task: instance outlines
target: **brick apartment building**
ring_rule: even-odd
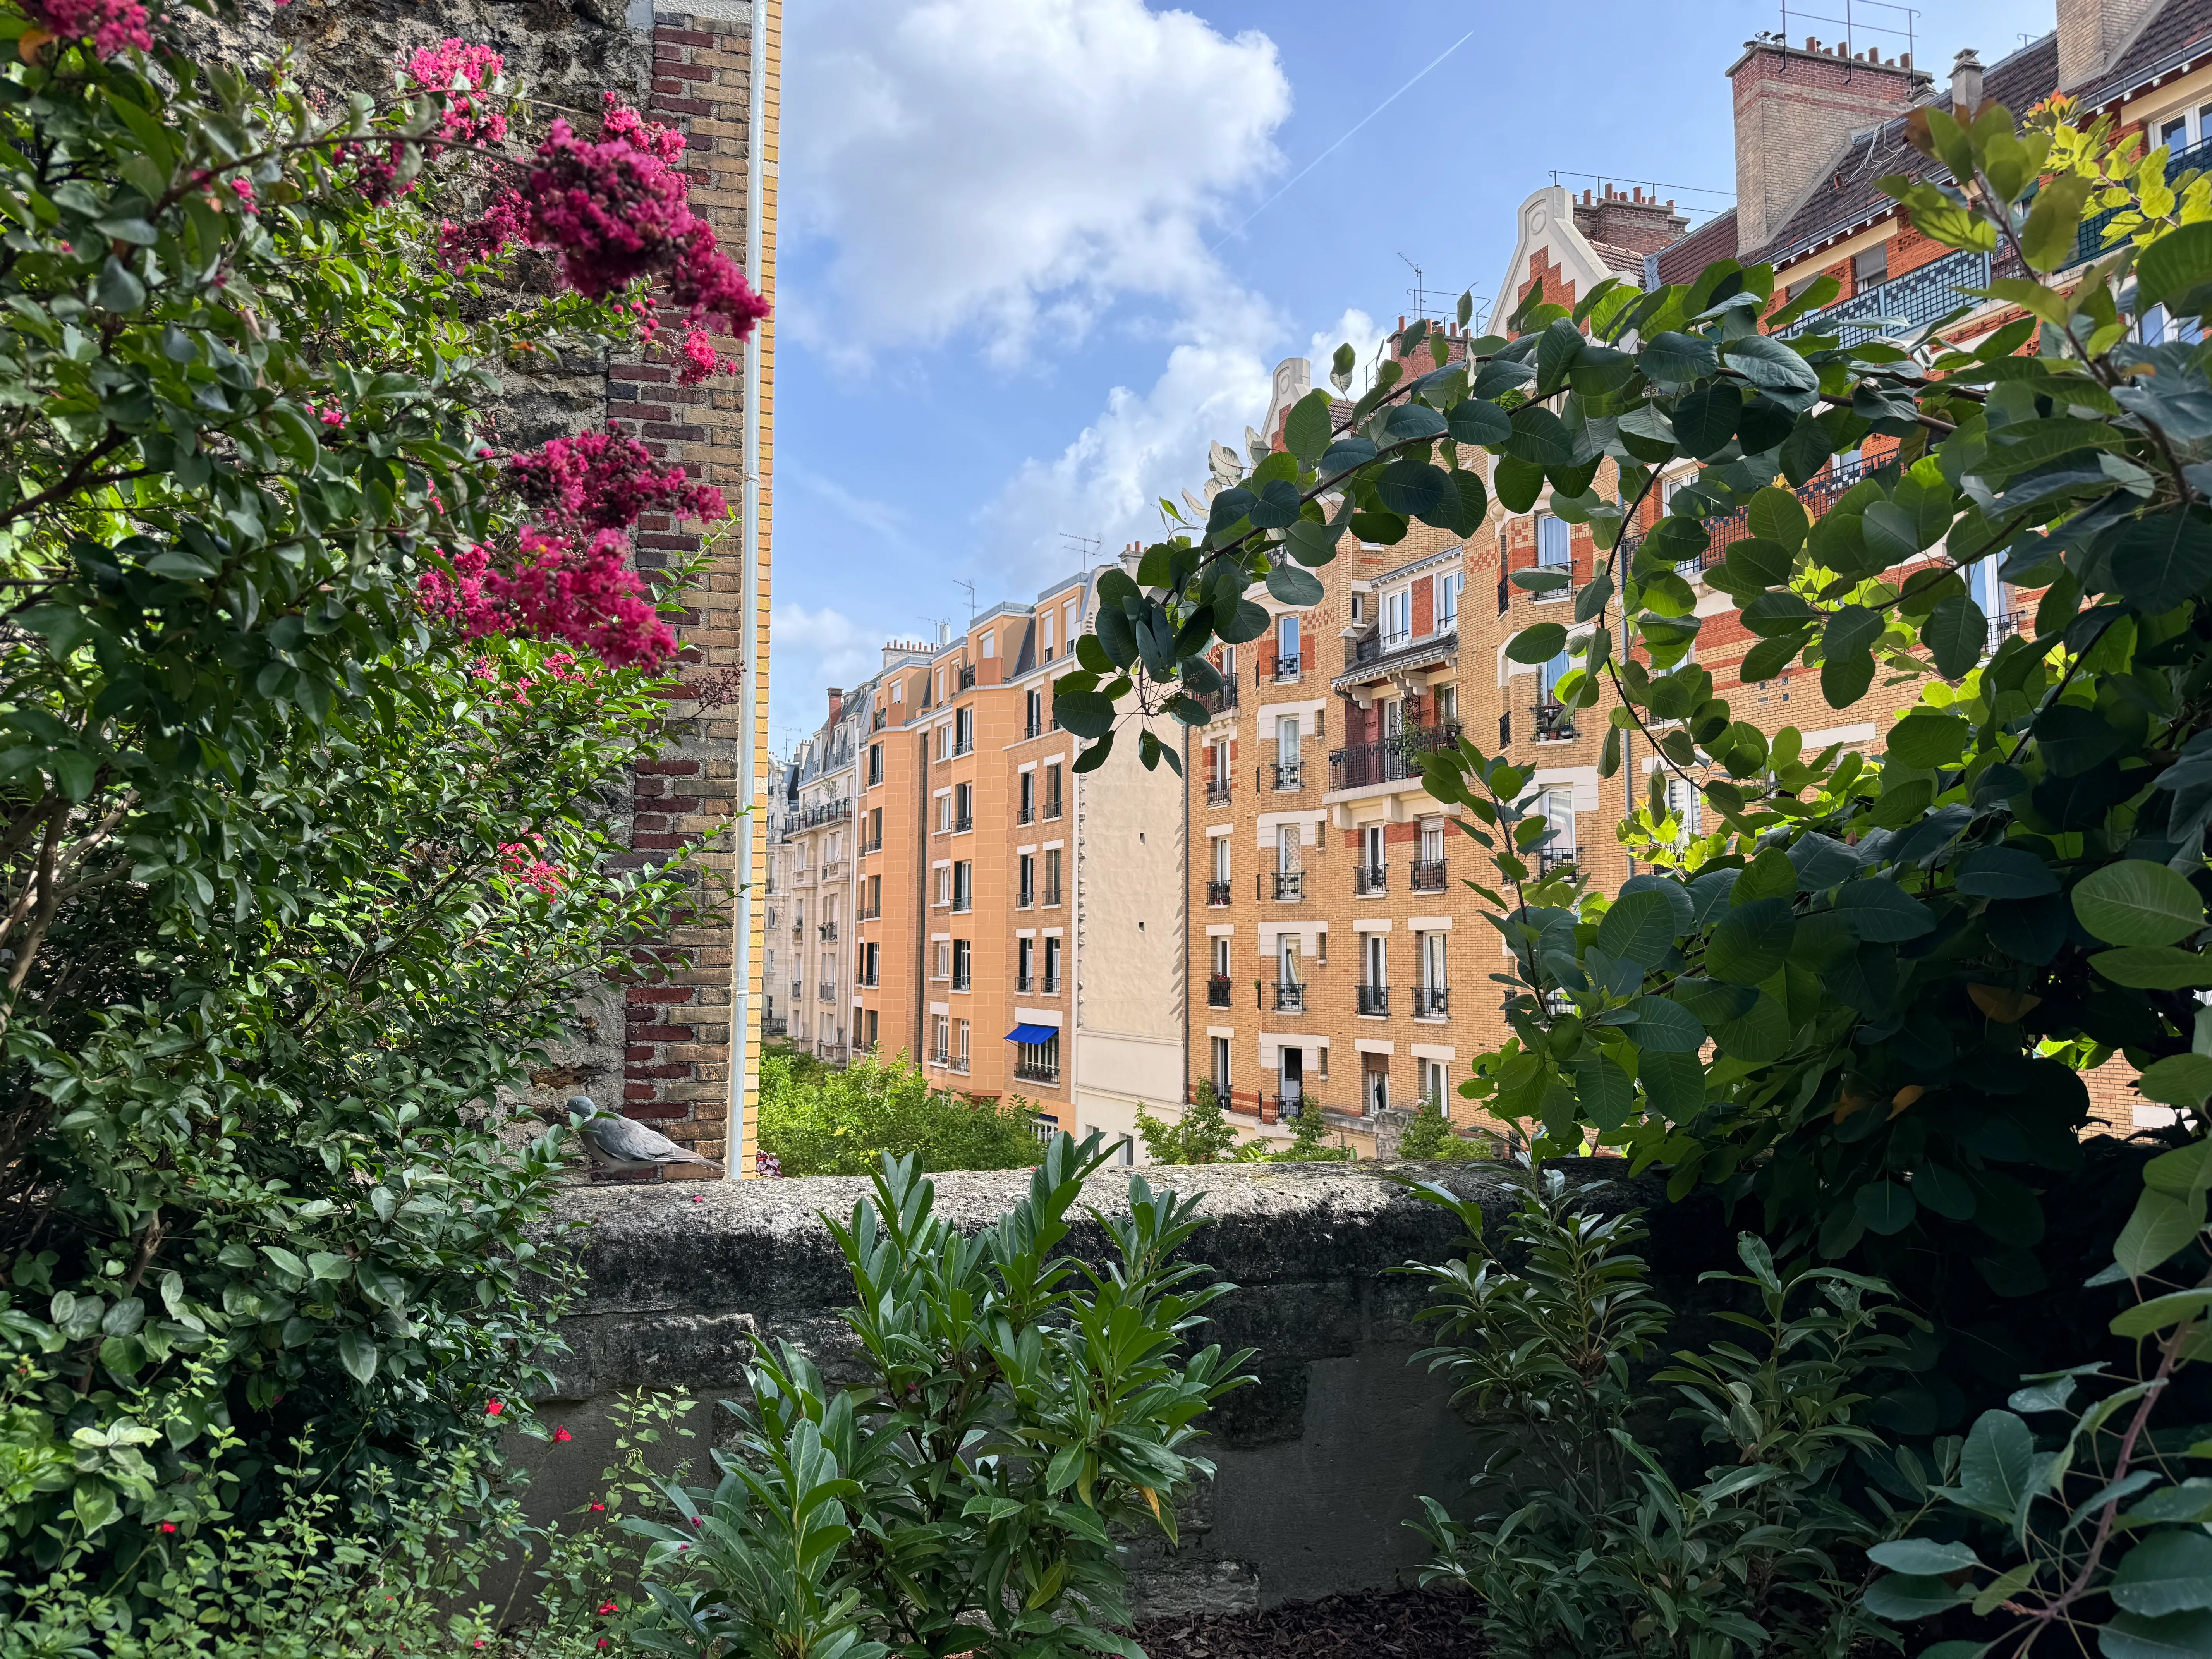
[[[1053,722],[1051,681],[1074,666],[1072,641],[1089,623],[1101,568],[1048,586],[1030,602],[999,604],[933,642],[893,641],[866,684],[830,691],[825,722],[799,750],[787,779],[778,946],[791,951],[787,1042],[838,1061],[862,1053],[913,1055],[934,1083],[982,1098],[1022,1097],[1042,1128],[1131,1130],[1139,1101],[1175,1099],[1181,1091],[1180,875],[1182,788],[1170,772],[1145,773],[1128,744],[1097,774],[1076,776],[1078,743]]]
[[[1556,835],[1538,858],[1572,861],[1603,891],[1634,873],[1617,828],[1648,795],[1663,761],[1632,733],[1620,772],[1601,780],[1597,766],[1608,702],[1568,720],[1550,693],[1571,659],[1532,666],[1507,661],[1504,646],[1527,625],[1562,613],[1570,589],[1539,597],[1509,580],[1513,572],[1543,564],[1587,583],[1601,559],[1587,528],[1551,514],[1543,498],[1526,514],[1500,508],[1464,544],[1417,523],[1395,547],[1343,543],[1313,608],[1291,611],[1262,595],[1272,624],[1257,645],[1221,653],[1229,677],[1191,767],[1189,1085],[1210,1079],[1246,1132],[1281,1139],[1295,1111],[1319,1107],[1344,1140],[1364,1152],[1393,1146],[1405,1107],[1425,1099],[1449,1103],[1463,1126],[1480,1119],[1454,1092],[1469,1061],[1507,1035],[1490,981],[1504,949],[1460,878],[1490,873],[1486,860],[1419,786],[1418,755],[1468,736],[1528,766]],[[1928,166],[1902,139],[1903,115],[1923,102],[1969,111],[1991,98],[2018,112],[2060,89],[2172,147],[2181,166],[2212,159],[2212,0],[2065,0],[2057,30],[1986,69],[1963,52],[1942,94],[1908,59],[1761,36],[1731,65],[1739,204],[1693,231],[1673,204],[1603,187],[1576,195],[1553,186],[1524,201],[1497,313],[1500,322],[1534,291],[1569,307],[1599,281],[1686,282],[1722,257],[1777,266],[1777,306],[1824,273],[1841,284],[1836,301],[1795,327],[1820,332],[1931,323],[1990,278],[1989,258],[1943,248],[1916,233],[1874,180]],[[1832,710],[1802,666],[1751,683],[1739,672],[1752,636],[1729,598],[1702,580],[1746,527],[1727,517],[1707,521],[1713,546],[1686,575],[1698,591],[1698,660],[1738,717],[1771,735],[1793,727],[1808,753],[1833,746],[1878,753],[1893,716],[1917,699],[1921,683],[1881,684],[1845,711]],[[2033,596],[2008,592],[1990,559],[1968,568],[1994,645],[2032,613]],[[1814,514],[1884,459],[1894,442],[1874,437],[1798,491]],[[2123,1130],[2153,1115],[2116,1061],[2090,1079],[2100,1115]],[[1310,385],[1308,364],[1293,359],[1278,367],[1260,451],[1280,446],[1280,422]],[[1985,304],[1946,335],[1971,345],[2020,313]],[[1626,542],[1632,548],[1696,467],[1683,465],[1654,492]],[[1694,830],[1697,793],[1672,775],[1662,785],[1669,811]]]

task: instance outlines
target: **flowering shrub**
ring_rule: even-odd
[[[0,649],[0,1651],[132,1652],[168,1601],[294,1583],[266,1573],[275,1536],[335,1571],[357,1522],[374,1534],[467,1462],[433,1533],[498,1535],[501,1437],[530,1432],[568,1269],[539,1233],[567,1149],[566,1129],[503,1142],[501,1102],[587,987],[674,965],[637,949],[714,905],[696,867],[621,868],[604,810],[609,782],[659,744],[672,634],[630,559],[627,532],[647,512],[719,517],[720,497],[603,434],[508,457],[483,415],[516,343],[604,353],[635,345],[641,307],[740,306],[681,269],[720,257],[686,245],[617,288],[499,297],[430,258],[442,217],[502,167],[507,113],[496,53],[453,41],[414,56],[399,101],[325,112],[283,72],[137,56],[163,27],[130,0],[42,0],[33,14],[0,12],[0,198],[16,205],[0,291],[0,598],[12,619]],[[346,1527],[315,1521],[279,1474],[312,1425],[317,1484]],[[641,123],[609,118],[625,143],[667,148]]]

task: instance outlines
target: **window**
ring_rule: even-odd
[[[1036,773],[1032,770],[1020,773],[1018,786],[1018,821],[1024,823],[1031,822],[1035,815],[1035,793]],[[1031,693],[1033,701],[1037,694]]]
[[[2188,116],[2185,111],[2159,124],[2158,143],[2167,147],[2170,152],[2177,153],[2188,146]]]
[[[969,1068],[971,1029],[969,1021],[957,1021],[956,1036],[957,1046],[954,1062],[957,1069],[964,1072]]]
[[[973,794],[972,785],[962,783],[955,786],[952,797],[952,827],[957,830],[971,828],[973,819],[972,808]]]
[[[956,991],[965,991],[969,988],[972,970],[972,945],[969,940],[953,940],[951,944],[951,988]]]
[[[1297,936],[1287,933],[1281,935],[1279,941],[1279,981],[1285,988],[1296,988],[1301,984],[1298,970],[1299,946]]]
[[[1054,649],[1055,617],[1052,612],[1047,611],[1040,619],[1040,663],[1048,663],[1053,659]]]
[[[1212,976],[1218,979],[1225,979],[1230,976],[1231,942],[1227,936],[1217,936],[1209,941]]]
[[[941,1014],[933,1017],[932,1057],[934,1062],[941,1065],[946,1063],[950,1057],[950,1024],[948,1016]]]
[[[1032,937],[1018,939],[1018,959],[1017,991],[1027,992],[1032,988],[1036,941]]]
[[[1409,638],[1411,635],[1411,589],[1402,589],[1385,595],[1382,601],[1381,633],[1385,646]]]
[[[1351,598],[1351,619],[1352,623],[1358,623],[1364,620],[1365,609],[1364,594],[1354,593]]]
[[[868,890],[868,900],[871,917],[880,917],[882,911],[881,889],[883,878],[879,874],[869,878]],[[880,823],[878,827],[878,840],[880,844]]]
[[[952,866],[952,908],[957,912],[972,909],[972,861],[962,860]]]
[[[1278,858],[1277,870],[1284,874],[1300,871],[1301,840],[1298,826],[1292,824],[1280,824],[1277,830],[1276,848]]]
[[[1420,828],[1420,857],[1424,862],[1435,862],[1444,858],[1444,829],[1441,819],[1424,822]]]
[[[1046,818],[1060,818],[1062,815],[1062,768],[1056,764],[1047,768],[1045,815]]]
[[[945,669],[941,666],[935,671],[935,700],[940,703],[945,700]]]
[[[1029,908],[1035,903],[1035,872],[1036,860],[1033,854],[1021,854],[1018,861],[1018,904],[1019,908]]]
[[[1289,715],[1279,718],[1277,737],[1279,762],[1291,763],[1297,759],[1301,737],[1299,716]]]
[[[866,1010],[863,1015],[866,1036],[866,1046],[872,1050],[877,1048],[879,1042],[879,1015],[877,1010]]]
[[[1436,722],[1439,725],[1449,725],[1457,721],[1456,684],[1445,684],[1433,688],[1432,694]]]
[[[883,748],[880,744],[870,744],[868,768],[868,783],[870,787],[879,786],[884,781]]]
[[[1209,793],[1217,795],[1227,795],[1231,786],[1231,744],[1226,741],[1208,745],[1206,751]]]
[[[1048,937],[1044,941],[1044,975],[1043,991],[1046,995],[1055,994],[1060,990],[1062,939],[1058,937]]]
[[[1423,1101],[1428,1106],[1437,1110],[1444,1110],[1448,1082],[1448,1067],[1445,1062],[1425,1058],[1418,1061],[1420,1091]]]
[[[1577,846],[1576,815],[1571,791],[1567,788],[1551,788],[1540,793],[1535,810],[1546,819],[1552,835],[1539,848],[1540,868],[1546,856],[1562,862],[1573,857]]]
[[[1363,1102],[1365,1111],[1370,1115],[1389,1109],[1389,1056],[1370,1054],[1363,1055]]]
[[[974,712],[973,708],[964,707],[956,711],[953,751],[956,755],[968,753],[973,748]]]
[[[1079,601],[1072,600],[1065,605],[1063,613],[1065,621],[1064,637],[1071,647],[1077,631]]]
[[[1384,825],[1378,823],[1364,826],[1362,830],[1362,862],[1370,870],[1378,870],[1383,867],[1387,861]]]
[[[1278,673],[1296,672],[1300,653],[1300,624],[1297,617],[1285,616],[1279,619],[1277,628]]]
[[[2004,586],[1997,578],[1998,560],[1992,556],[1976,561],[1966,568],[1971,597],[1987,617],[1995,618],[2005,615],[2008,609]]]
[[[949,979],[951,969],[951,946],[950,941],[942,939],[933,942],[933,977],[941,980]]]
[[[1226,1102],[1231,1088],[1231,1043],[1229,1039],[1217,1036],[1212,1039],[1212,1079],[1217,1093]]]
[[[1668,815],[1678,825],[1677,845],[1684,845],[1700,833],[1702,798],[1700,793],[1682,778],[1670,775],[1665,782],[1665,800]]]
[[[1886,282],[1888,277],[1888,246],[1887,240],[1874,247],[1862,252],[1853,257],[1852,269],[1856,294]]]
[[[1434,585],[1435,604],[1434,630],[1440,633],[1455,629],[1459,599],[1464,582],[1464,572],[1454,571],[1438,577]]]
[[[934,904],[939,907],[948,906],[951,902],[951,872],[949,866],[940,866],[934,872]]]
[[[880,848],[883,838],[883,811],[881,807],[871,810],[868,819],[868,845],[875,848]]]
[[[988,659],[995,658],[995,633],[992,630],[986,630],[981,637],[981,654],[983,659]]]
[[[1378,932],[1365,935],[1364,966],[1365,969],[1365,985],[1370,988],[1381,988],[1388,986],[1387,937]]]
[[[1217,883],[1225,884],[1231,880],[1231,838],[1225,836],[1214,838],[1212,845],[1212,880]]]
[[[1059,1037],[1055,1035],[1037,1044],[1017,1043],[1016,1076],[1024,1079],[1050,1083],[1057,1081],[1059,1073]],[[1047,1138],[1051,1121],[1046,1120],[1039,1124],[1040,1138]]]
[[[895,703],[902,703],[903,681],[893,682],[891,689],[891,701]]]
[[[1439,930],[1418,935],[1419,969],[1423,986],[1432,990],[1443,988],[1448,983],[1446,975],[1446,949],[1449,935]]]
[[[1045,891],[1043,902],[1048,906],[1056,907],[1061,902],[1061,852],[1056,848],[1045,852]]]
[[[1025,736],[1034,737],[1041,732],[1042,723],[1042,694],[1040,690],[1031,689],[1025,695]]]
[[[1540,700],[1547,704],[1556,702],[1555,689],[1572,666],[1569,653],[1563,649],[1556,656],[1541,665],[1539,671],[1540,678]]]
[[[951,751],[951,729],[949,726],[939,726],[936,733],[936,756],[938,760],[942,761],[949,757]]]
[[[1565,520],[1550,514],[1541,514],[1536,519],[1538,563],[1540,568],[1565,569],[1571,567],[1571,536],[1570,528]]]
[[[947,833],[951,830],[952,822],[952,796],[949,791],[938,796],[936,803],[938,807],[936,830],[939,834]]]

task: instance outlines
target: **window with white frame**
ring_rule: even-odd
[[[948,940],[933,941],[933,977],[940,980],[949,979],[951,972],[951,943]]]
[[[1411,638],[1411,590],[1407,588],[1384,594],[1382,605],[1381,634],[1385,647]]]
[[[1213,838],[1212,881],[1226,884],[1231,878],[1231,837],[1224,836]]]
[[[984,659],[995,659],[995,630],[987,630],[981,635],[981,655]]]
[[[1231,1042],[1228,1038],[1217,1036],[1212,1039],[1212,1079],[1218,1094],[1225,1100],[1231,1091]]]
[[[1364,934],[1365,949],[1364,953],[1366,986],[1371,988],[1382,988],[1389,986],[1387,937],[1379,932]]]
[[[1301,985],[1298,969],[1299,954],[1299,943],[1297,936],[1287,933],[1280,936],[1279,943],[1279,981],[1284,988],[1295,988]]]
[[[1295,673],[1298,669],[1300,654],[1300,619],[1294,616],[1283,616],[1277,620],[1277,638],[1278,674]]]
[[[937,1063],[945,1064],[950,1058],[950,1016],[939,1014],[933,1017],[932,1058]]]
[[[1551,835],[1540,846],[1540,851],[1561,862],[1572,857],[1577,848],[1576,814],[1571,788],[1556,787],[1541,791],[1537,799],[1535,811],[1546,820]]]
[[[1301,841],[1298,827],[1294,824],[1278,825],[1276,838],[1279,872],[1288,873],[1299,872]]]
[[[1536,520],[1538,564],[1540,568],[1565,569],[1571,567],[1570,528],[1566,521],[1551,514],[1539,514]]]
[[[1434,621],[1435,632],[1442,633],[1456,628],[1459,601],[1464,581],[1464,572],[1454,571],[1439,576],[1434,585],[1435,605]]]
[[[1218,979],[1227,979],[1231,971],[1231,939],[1225,936],[1218,936],[1210,940],[1210,952],[1212,976]]]
[[[951,872],[949,866],[938,867],[934,872],[934,904],[939,907],[950,905],[951,895]]]
[[[1678,845],[1686,844],[1700,833],[1702,798],[1699,791],[1682,777],[1669,775],[1665,781],[1665,799],[1668,815],[1678,826],[1676,842]]]
[[[1419,934],[1418,945],[1420,981],[1424,988],[1433,991],[1443,989],[1449,983],[1446,975],[1446,955],[1449,935],[1443,931],[1430,931]]]
[[[1438,1060],[1422,1058],[1418,1060],[1420,1092],[1424,1103],[1434,1109],[1445,1110],[1449,1081],[1447,1063]]]
[[[1055,617],[1052,612],[1047,611],[1039,618],[1040,663],[1048,663],[1053,659],[1054,649]]]

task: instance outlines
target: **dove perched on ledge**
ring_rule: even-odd
[[[550,1123],[567,1123],[575,1115],[586,1119],[579,1130],[588,1156],[594,1164],[616,1169],[657,1168],[672,1164],[695,1164],[720,1170],[721,1165],[681,1146],[645,1125],[601,1108],[586,1095],[570,1096],[563,1107],[547,1104],[538,1109],[538,1115]]]

